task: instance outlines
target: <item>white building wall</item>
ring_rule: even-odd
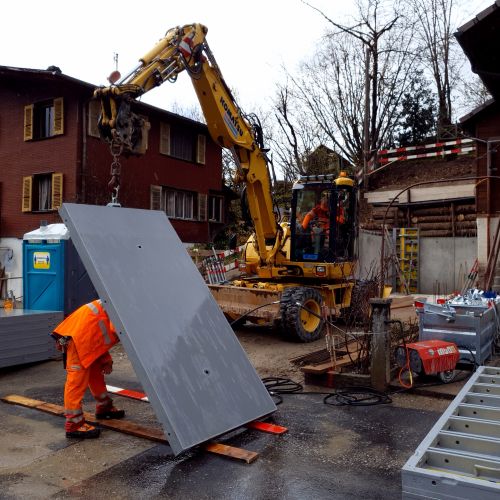
[[[16,299],[20,299],[23,294],[22,278],[23,272],[23,261],[22,246],[23,240],[16,238],[0,238],[0,262],[6,270],[7,286],[4,286],[4,294],[6,289],[7,291],[12,290]]]

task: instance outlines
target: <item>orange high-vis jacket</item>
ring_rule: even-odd
[[[319,205],[315,207],[310,211],[306,214],[302,222],[302,226],[305,231],[309,224],[314,218],[318,218],[323,224],[325,229],[327,229],[329,225],[329,212],[325,209]]]
[[[100,300],[96,300],[82,306],[75,311],[56,327],[54,331],[58,335],[71,337],[75,345],[81,363],[84,368],[88,368],[94,361],[104,354],[119,341],[116,331],[103,307]]]

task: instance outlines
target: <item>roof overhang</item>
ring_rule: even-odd
[[[470,62],[472,71],[478,75],[494,98],[500,100],[500,0],[497,0],[494,4],[484,10],[470,21],[459,28],[455,34],[457,40]]]

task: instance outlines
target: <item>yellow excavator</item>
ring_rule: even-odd
[[[341,172],[340,176],[320,175],[300,177],[293,185],[291,211],[287,221],[279,222],[274,207],[268,163],[261,126],[254,115],[245,115],[236,102],[220,71],[206,40],[207,28],[199,23],[172,28],[141,60],[139,65],[121,80],[95,90],[95,96],[101,103],[99,126],[102,137],[109,142],[115,157],[122,153],[141,154],[147,129],[144,119],[133,112],[133,100],[167,81],[175,82],[179,73],[186,71],[190,77],[205,117],[209,132],[215,142],[231,151],[236,165],[236,182],[242,184],[246,190],[247,207],[255,231],[246,243],[241,265],[245,277],[224,285],[209,285],[213,295],[227,317],[233,320],[243,318],[255,323],[278,323],[284,332],[296,341],[309,342],[320,338],[326,317],[337,316],[350,306],[355,258],[354,249],[356,222],[356,188],[354,180]]]

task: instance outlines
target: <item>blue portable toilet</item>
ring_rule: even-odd
[[[23,238],[23,309],[57,311],[62,311],[67,315],[81,305],[97,298],[97,294],[71,241],[69,232],[65,225],[61,223],[59,224],[41,225],[40,228],[25,234]]]

